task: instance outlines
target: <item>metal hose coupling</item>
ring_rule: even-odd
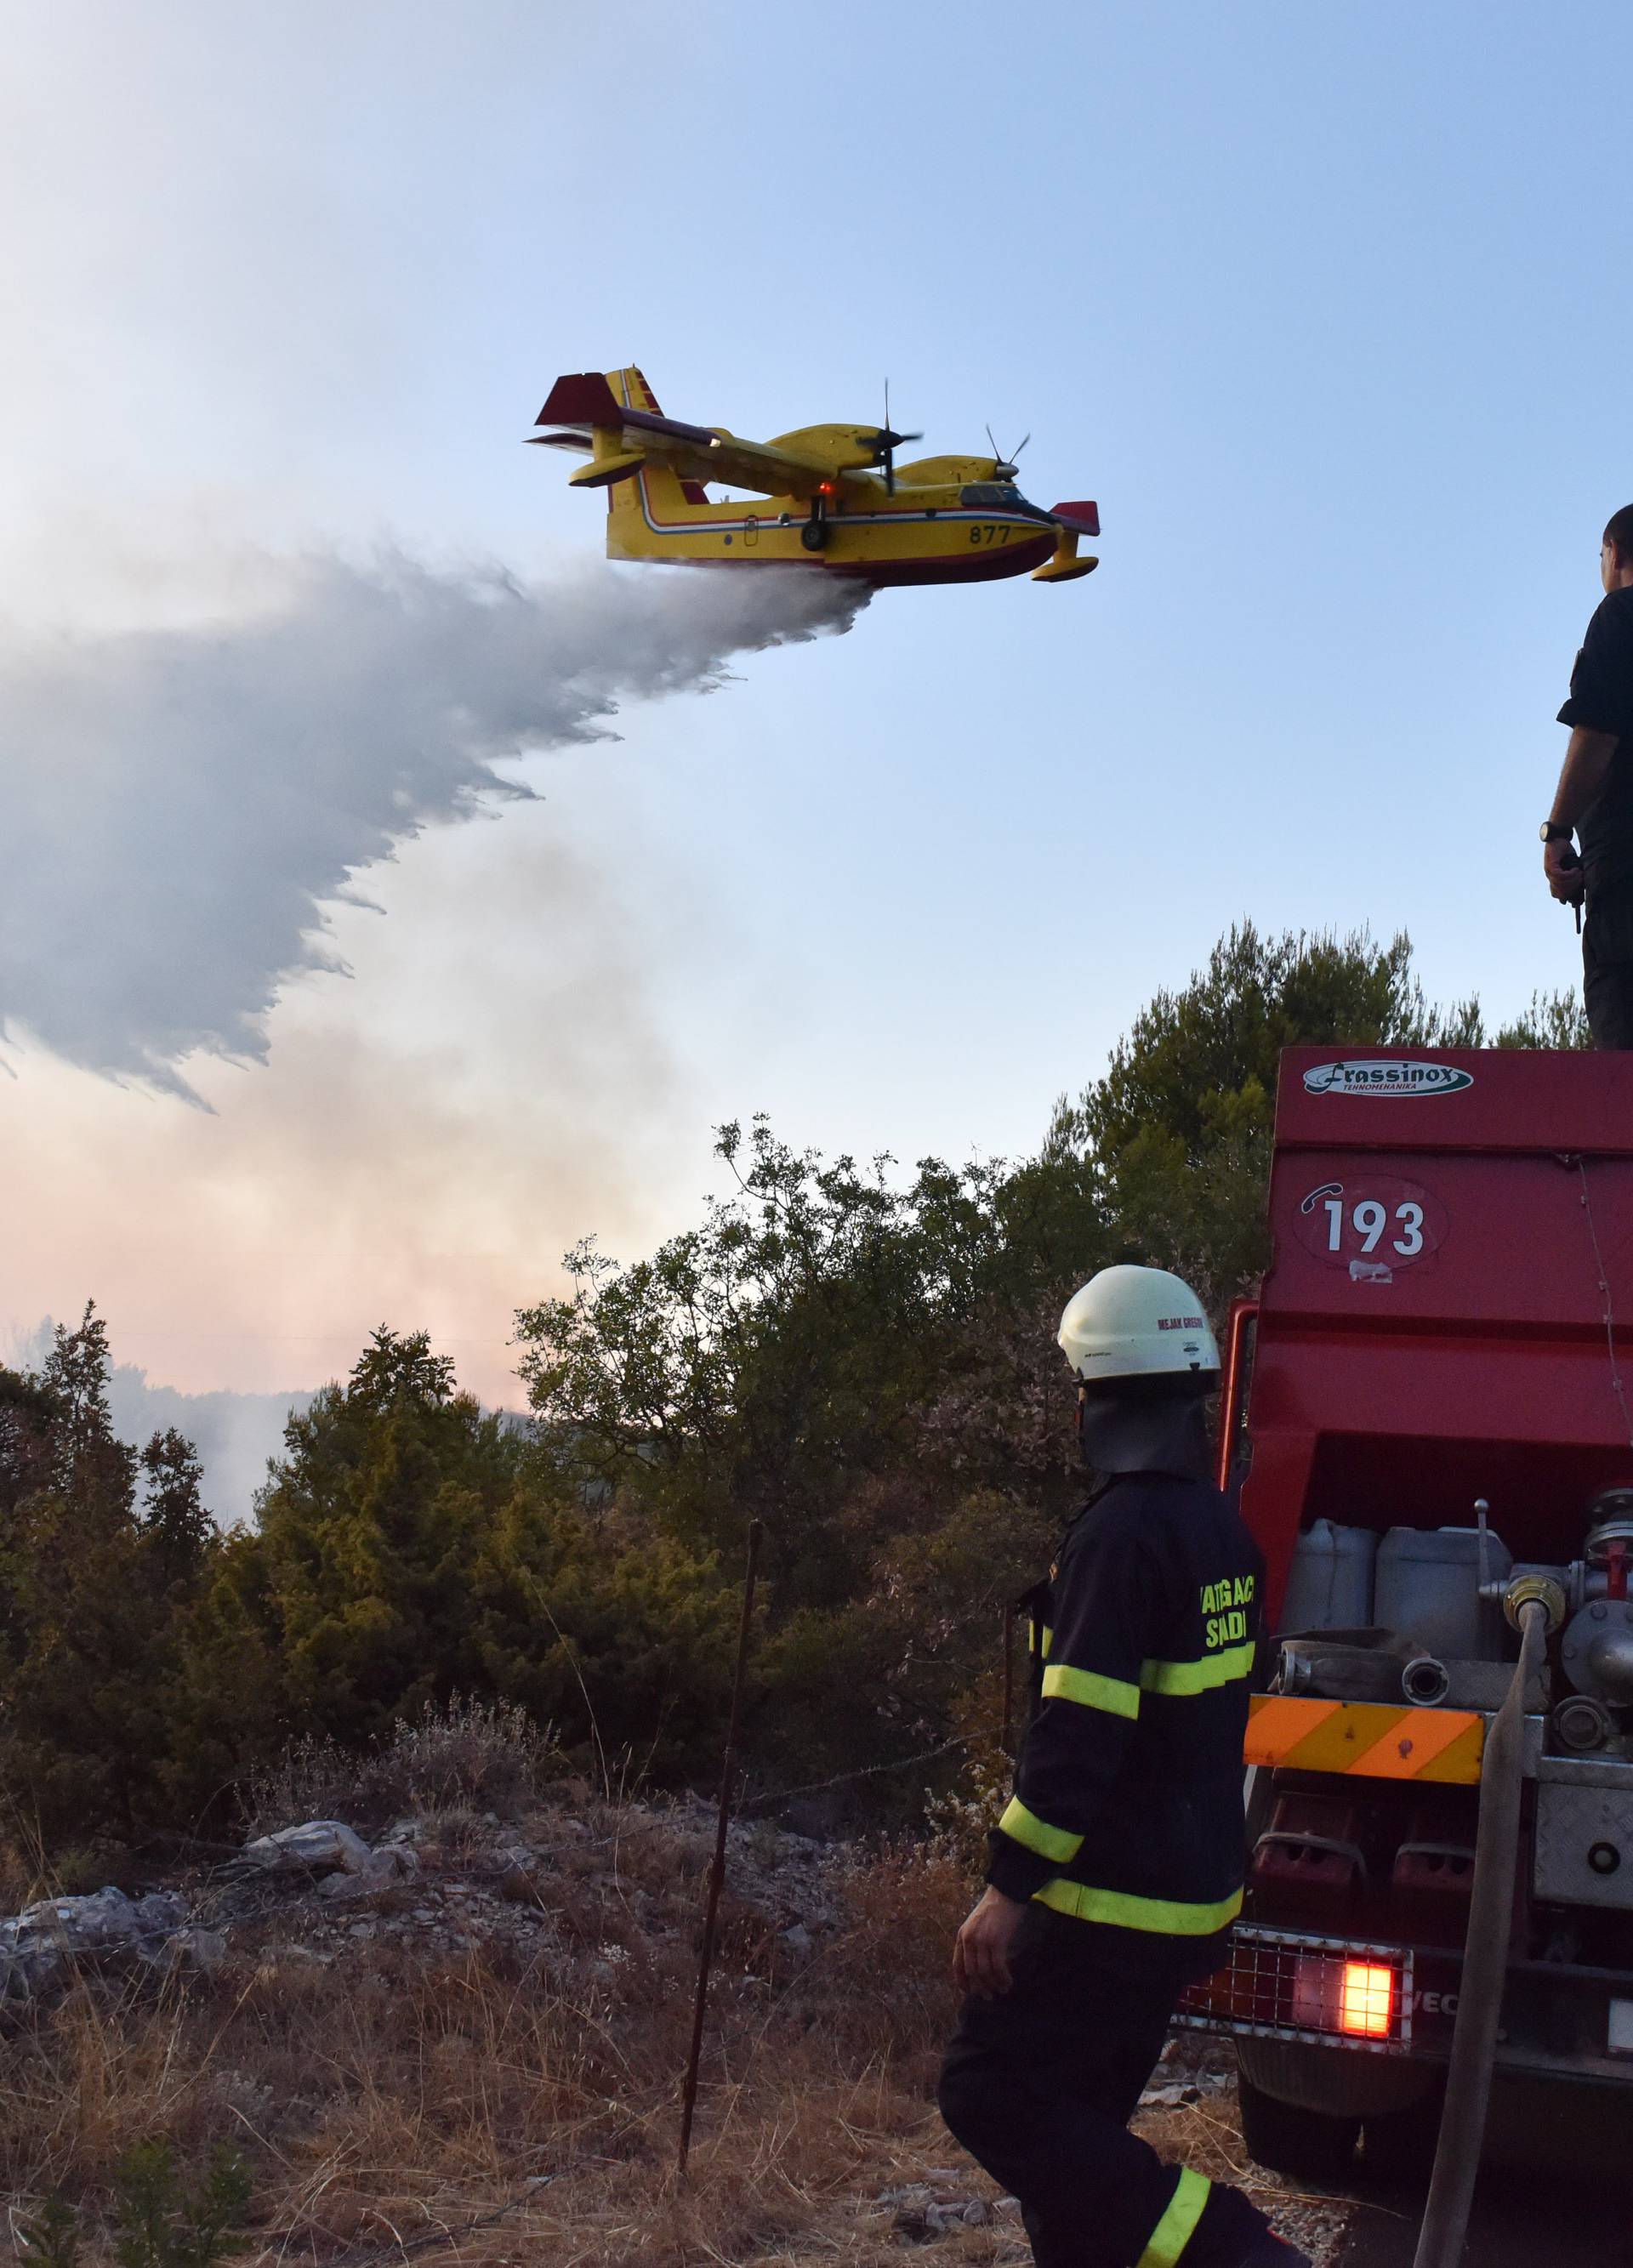
[[[1542,1608],[1545,1635],[1551,1635],[1561,1627],[1565,1618],[1567,1602],[1563,1587],[1553,1575],[1541,1572],[1528,1572],[1517,1575],[1505,1589],[1504,1602],[1506,1619],[1514,1630],[1524,1632],[1524,1608],[1535,1603]]]
[[[1450,1674],[1445,1663],[1437,1658],[1424,1654],[1408,1662],[1401,1674],[1401,1691],[1406,1700],[1418,1706],[1435,1706],[1445,1701],[1451,1687]]]

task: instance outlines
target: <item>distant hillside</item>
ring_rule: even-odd
[[[316,1389],[307,1388],[256,1394],[224,1390],[192,1394],[150,1382],[144,1369],[129,1364],[115,1366],[110,1378],[109,1396],[115,1430],[122,1439],[139,1446],[157,1429],[175,1426],[194,1442],[203,1469],[203,1495],[209,1508],[223,1523],[234,1524],[249,1517],[255,1491],[265,1482],[268,1461],[282,1453],[284,1427],[290,1414],[307,1410]]]
[[[155,1432],[174,1426],[193,1441],[203,1469],[203,1494],[206,1506],[223,1524],[235,1524],[249,1517],[255,1491],[265,1482],[268,1460],[282,1453],[284,1425],[291,1412],[304,1413],[314,1399],[314,1388],[258,1393],[217,1390],[194,1394],[150,1381],[144,1368],[129,1363],[114,1366],[107,1385],[114,1430],[123,1441],[140,1447]],[[31,1332],[19,1334],[9,1360],[26,1370],[39,1368],[50,1347],[55,1321],[48,1316]]]

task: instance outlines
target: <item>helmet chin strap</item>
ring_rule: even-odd
[[[1207,1479],[1212,1462],[1207,1430],[1206,1399],[1217,1385],[1217,1373],[1208,1372],[1193,1380],[1142,1381],[1080,1387],[1077,1418],[1078,1440],[1085,1463],[1107,1476],[1153,1471]]]

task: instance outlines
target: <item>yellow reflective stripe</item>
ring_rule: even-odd
[[[1140,1683],[1144,1690],[1170,1695],[1196,1695],[1250,1674],[1254,1658],[1254,1643],[1251,1641],[1197,1660],[1181,1661],[1145,1660],[1142,1666]]]
[[[1051,1664],[1044,1672],[1041,1691],[1044,1698],[1060,1697],[1127,1719],[1138,1718],[1141,1692],[1137,1685],[1062,1664]]]
[[[1200,1936],[1214,1933],[1235,1918],[1244,1903],[1241,1889],[1225,1899],[1206,1905],[1145,1897],[1080,1884],[1062,1877],[1053,1880],[1035,1894],[1035,1900],[1075,1918],[1167,1935]]]
[[[1083,1837],[1054,1828],[1030,1811],[1016,1797],[1010,1801],[999,1823],[1001,1831],[1040,1856],[1061,1863],[1068,1862],[1079,1850]]]
[[[1039,1641],[1037,1650],[1038,1658],[1046,1661],[1050,1653],[1053,1634],[1051,1626],[1036,1626]]]
[[[1212,2183],[1189,2168],[1181,2168],[1174,2193],[1136,2268],[1175,2268],[1197,2226],[1210,2193]]]

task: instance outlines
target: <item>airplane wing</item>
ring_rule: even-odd
[[[598,430],[615,438],[614,477],[628,477],[648,458],[663,462],[683,477],[772,495],[811,496],[831,475],[831,468],[817,460],[741,438],[724,429],[705,429],[621,403],[603,373],[587,372],[558,377],[536,423],[558,429],[531,437],[540,444],[589,454],[595,451],[594,434]],[[580,485],[592,485],[593,468],[574,477]]]

